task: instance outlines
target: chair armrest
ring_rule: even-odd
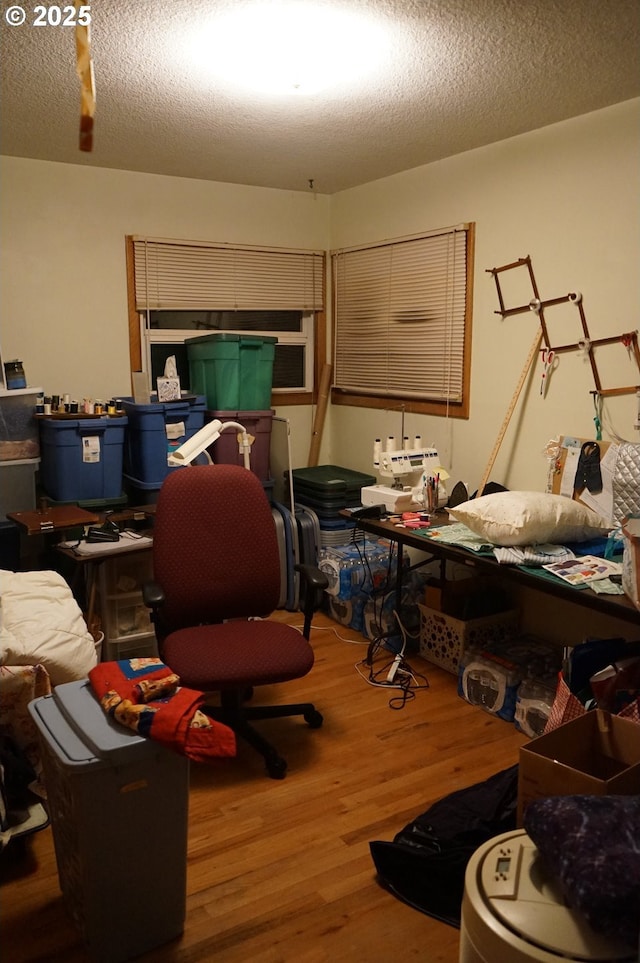
[[[142,588],[142,596],[144,604],[155,611],[162,606],[165,600],[165,595],[161,586],[157,582],[152,581],[143,583]]]
[[[327,575],[316,566],[302,563],[299,563],[294,566],[295,570],[299,572],[309,589],[314,590],[323,591],[327,588],[329,583]]]
[[[328,587],[329,581],[327,575],[316,566],[300,563],[294,565],[294,569],[300,573],[301,577],[304,601],[304,618],[303,635],[309,641],[313,613],[319,608],[324,590]]]

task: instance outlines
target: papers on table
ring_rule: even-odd
[[[592,582],[602,579],[608,578],[612,575],[621,574],[621,564],[591,555],[587,555],[573,559],[545,565],[542,567],[570,584],[577,585]]]

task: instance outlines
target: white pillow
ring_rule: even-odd
[[[610,527],[597,513],[582,504],[567,497],[548,493],[521,491],[505,491],[478,497],[447,510],[455,520],[463,523],[477,535],[498,546],[516,546],[548,543],[563,544],[569,542],[578,542],[606,534]]]

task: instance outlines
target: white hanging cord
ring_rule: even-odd
[[[603,406],[602,413],[602,421],[604,429],[614,442],[621,444],[625,443],[632,444],[636,444],[638,443],[636,439],[631,440],[624,437],[616,431],[611,421],[607,410]],[[638,392],[638,414],[637,419],[633,426],[636,429],[640,428],[640,392]]]

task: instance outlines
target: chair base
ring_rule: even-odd
[[[287,762],[267,740],[250,724],[250,720],[270,719],[301,715],[311,728],[318,728],[322,726],[323,718],[321,714],[312,703],[307,703],[267,706],[243,706],[243,693],[232,691],[220,692],[220,706],[206,705],[201,707],[202,711],[213,719],[226,725],[233,730],[237,737],[243,739],[263,756],[268,775],[275,779],[282,779],[286,776]]]

